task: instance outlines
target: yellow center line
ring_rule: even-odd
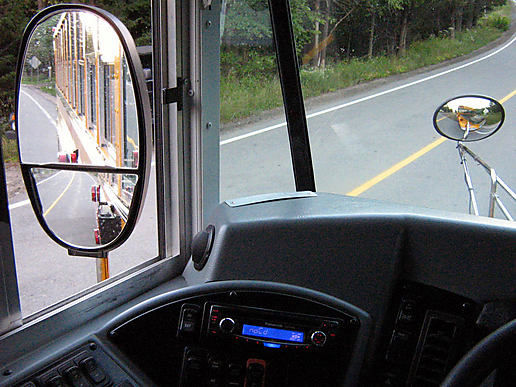
[[[438,139],[414,153],[405,159],[399,162],[358,187],[347,193],[347,195],[352,196],[357,196],[369,189],[383,180],[387,178],[433,149],[444,142],[447,138],[441,137]]]
[[[347,193],[346,195],[351,196],[358,196],[392,175],[413,162],[446,141],[446,138],[440,136],[440,138],[427,145],[403,160],[399,162],[357,187]],[[516,90],[515,90],[503,98],[498,102],[502,103],[505,102],[516,95]]]
[[[75,175],[75,173],[73,173],[72,177],[69,182],[68,184],[63,191],[52,204],[48,209],[44,212],[43,217],[46,217],[53,208],[54,208],[64,195],[71,186],[73,181],[74,181]]]
[[[516,90],[515,90],[500,100],[499,102],[502,104],[508,100],[516,95]]]

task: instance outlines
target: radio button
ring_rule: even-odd
[[[231,318],[228,317],[224,318],[220,321],[219,326],[220,330],[224,333],[232,333],[235,327],[235,321]]]
[[[312,343],[316,346],[321,347],[326,343],[327,337],[325,333],[321,331],[316,331],[312,333],[311,338]]]

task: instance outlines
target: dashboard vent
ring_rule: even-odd
[[[427,311],[421,335],[416,350],[416,355],[409,374],[409,381],[408,385],[423,386],[439,386],[456,359],[458,339],[464,324],[463,318],[434,311]]]

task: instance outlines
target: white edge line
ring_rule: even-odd
[[[320,111],[305,116],[309,119],[317,116],[322,115],[356,104],[388,94],[410,87],[465,68],[485,60],[495,55],[504,50],[516,41],[516,36],[508,42],[508,43],[497,50],[483,57],[456,67],[421,79],[416,81],[374,94]],[[281,123],[228,139],[220,141],[220,145],[225,145],[231,143],[276,129],[285,126],[286,122]],[[47,111],[29,94],[23,90],[20,90],[28,97],[39,107],[51,122],[54,126],[56,124]],[[30,200],[25,200],[9,205],[9,210],[21,207],[29,204]],[[59,174],[60,172],[38,183],[38,185],[49,180]]]
[[[52,179],[63,172],[63,170],[60,171],[51,176],[47,178],[42,180],[35,185],[39,185],[48,181]]]
[[[21,92],[31,99],[37,107],[41,109],[41,110],[46,116],[49,120],[54,126],[57,126],[55,121],[50,115],[45,108],[44,108],[40,105],[38,101],[37,101],[29,94],[24,90],[21,90]]]
[[[253,136],[270,131],[271,130],[279,128],[286,125],[286,122],[281,122],[283,123],[278,124],[251,132],[250,132],[246,134],[234,137],[220,142],[220,145],[223,145],[237,141]]]
[[[26,200],[20,201],[9,205],[9,210],[11,210],[30,204],[30,202],[27,198]],[[64,171],[59,171],[53,175],[37,183],[36,185],[39,185],[48,181],[52,179],[56,176],[62,173]]]
[[[12,210],[29,204],[31,202],[28,199],[9,205],[9,210]]]
[[[504,50],[516,41],[516,37],[513,37],[508,43],[495,51],[485,56],[459,66],[406,84],[358,99],[317,112],[307,115],[307,119],[332,112],[343,108],[369,100],[407,88],[442,76],[462,69],[485,60],[499,53]],[[282,122],[282,123],[271,126],[221,141],[220,140],[220,145],[224,145],[260,134],[285,126],[287,122]]]
[[[51,123],[52,124],[56,127],[56,123],[55,121],[50,115],[46,109],[42,107],[40,103],[34,99],[31,95],[24,90],[22,88],[21,92],[27,96],[45,115]],[[27,199],[22,201],[11,204],[8,208],[11,210],[27,205],[31,202]],[[37,183],[37,185],[41,184],[53,178],[62,172],[59,172]]]

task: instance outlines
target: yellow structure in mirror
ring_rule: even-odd
[[[138,168],[138,131],[134,92],[123,48],[117,35],[111,26],[105,21],[88,12],[67,12],[62,14],[53,30],[53,41],[56,76],[57,114],[57,128],[58,136],[64,144],[69,139],[68,149],[60,157],[60,161],[94,165],[128,168]],[[135,183],[134,175],[106,174],[99,174],[105,201],[119,204],[120,213],[127,213],[130,205]]]

